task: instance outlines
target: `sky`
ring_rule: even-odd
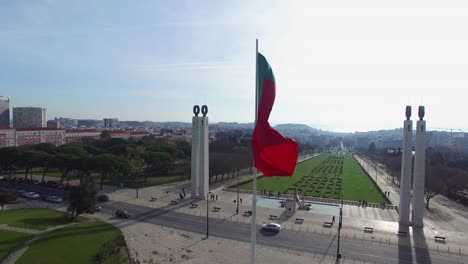
[[[255,93],[255,40],[259,38],[259,50],[268,60],[275,74],[277,95],[269,123],[301,123],[322,129],[345,132],[398,128],[402,126],[406,104],[413,106],[413,119],[417,120],[417,106],[425,104],[428,129],[468,129],[466,102],[468,95],[468,1],[462,1],[219,1],[208,0],[186,1],[124,1],[114,0],[92,1],[49,1],[3,0],[0,4],[0,96],[10,97],[10,106],[38,106],[47,108],[48,118],[65,117],[84,119],[101,119],[105,117],[115,117],[121,120],[180,121],[191,122],[193,104],[208,105],[210,122],[253,122]]]

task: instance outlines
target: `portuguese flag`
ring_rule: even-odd
[[[257,120],[252,139],[252,146],[256,168],[262,172],[264,176],[292,176],[295,169],[298,156],[298,146],[295,140],[287,138],[271,127],[268,121],[275,99],[275,81],[272,70],[265,57],[261,54],[257,52],[257,99],[258,105]]]

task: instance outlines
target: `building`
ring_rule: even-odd
[[[130,138],[130,131],[118,130],[110,130],[108,131],[111,138],[115,138],[128,139]]]
[[[13,128],[42,128],[46,127],[46,109],[38,107],[14,107],[13,110]]]
[[[60,126],[64,128],[74,128],[78,126],[78,121],[75,119],[61,117],[59,118],[60,124]]]
[[[130,134],[130,138],[136,141],[140,140],[144,137],[152,135],[151,134],[151,133],[144,131],[133,131],[129,132]]]
[[[58,118],[53,119],[55,120],[48,120],[47,123],[47,128],[51,128],[60,129],[61,127],[60,119]]]
[[[16,146],[29,145],[43,143],[49,143],[53,144],[57,146],[63,145],[65,142],[65,130],[56,129],[52,128],[17,128],[15,138],[16,142]]]
[[[369,149],[369,146],[371,142],[369,138],[367,137],[358,137],[356,138],[355,147],[356,149],[367,150]]]
[[[456,151],[460,152],[464,152],[465,150],[465,137],[464,133],[458,133],[453,137],[452,141],[453,143],[453,147]]]
[[[9,98],[0,96],[0,128],[10,128],[10,113]]]
[[[7,147],[12,147],[16,145],[15,134],[15,130],[13,129],[0,129],[0,148]]]
[[[107,128],[116,128],[118,125],[118,119],[116,118],[105,118],[103,119],[104,125],[104,127]]]
[[[99,140],[100,138],[101,132],[94,129],[71,129],[69,130],[65,130],[65,143],[81,143],[91,141]]]
[[[80,127],[89,128],[93,128],[102,126],[103,122],[101,120],[87,119],[81,119],[77,120],[77,126]]]

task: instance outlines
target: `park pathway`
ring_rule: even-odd
[[[15,247],[3,260],[1,258],[0,260],[2,264],[14,264],[24,253],[28,249],[30,245],[39,239],[43,236],[57,229],[63,228],[72,225],[76,224],[76,222],[72,222],[74,223],[70,223],[49,228],[45,230],[41,231],[29,229],[12,227],[5,225],[0,225],[0,229],[3,230],[13,231],[26,233],[34,235],[30,238],[25,240]]]
[[[0,224],[0,230],[12,231],[19,232],[23,233],[34,234],[34,235],[40,233],[40,231],[32,229],[22,228],[18,227],[14,227],[4,224]]]

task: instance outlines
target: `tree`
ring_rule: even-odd
[[[97,156],[95,160],[96,164],[96,169],[99,171],[101,175],[100,180],[100,190],[102,190],[104,180],[106,179],[109,173],[115,173],[117,170],[119,165],[119,161],[118,157],[112,154],[102,154]]]
[[[8,193],[0,193],[0,205],[2,208],[2,212],[4,209],[4,205],[12,202],[16,201],[16,196],[14,194]]]
[[[143,158],[145,162],[145,182],[149,176],[152,175],[160,175],[167,174],[174,166],[175,160],[168,153],[164,152],[146,152],[143,157]]]
[[[25,169],[24,172],[24,178],[26,179],[28,175],[29,171],[30,172],[32,177],[32,169],[34,168],[42,165],[42,152],[31,150],[25,150],[20,152],[18,165]]]
[[[33,145],[32,148],[33,149],[37,151],[44,152],[50,154],[54,154],[56,152],[57,148],[54,144],[50,143],[38,143],[40,144]]]
[[[92,177],[88,177],[87,181],[82,182],[77,188],[73,188],[70,192],[69,199],[69,206],[68,210],[71,214],[71,218],[76,218],[79,214],[94,212],[96,201],[96,197],[97,191]]]
[[[102,139],[110,139],[111,137],[110,132],[107,130],[105,130],[101,132],[100,137]]]
[[[50,154],[43,152],[39,152],[37,157],[37,161],[40,167],[41,166],[43,168],[43,172],[41,182],[44,182],[45,176],[47,173],[49,169],[52,164],[53,158],[54,156]]]
[[[176,144],[177,148],[184,153],[184,157],[190,157],[191,155],[191,144],[189,142],[185,141],[177,141]]]
[[[89,158],[89,154],[81,145],[75,144],[68,144],[60,146],[58,150],[59,152],[53,159],[52,163],[56,169],[58,168],[62,175],[60,182],[61,184],[66,177],[68,185],[69,173],[75,169],[80,166],[80,160]]]
[[[64,183],[63,182],[66,177],[68,181],[68,174],[75,168],[76,162],[76,161],[80,159],[79,157],[74,155],[68,154],[64,154],[60,153],[60,154],[55,155],[50,162],[52,166],[52,167],[56,168],[60,171],[61,175],[60,183]]]
[[[22,149],[20,149],[16,147],[6,147],[4,148],[0,148],[0,166],[2,170],[7,171],[10,178],[19,166],[21,161]]]
[[[441,176],[443,175],[444,171],[444,167],[440,166],[428,166],[426,172],[425,187],[425,191],[426,209],[429,209],[429,203],[432,198],[440,194],[444,194],[446,190],[446,186]]]

